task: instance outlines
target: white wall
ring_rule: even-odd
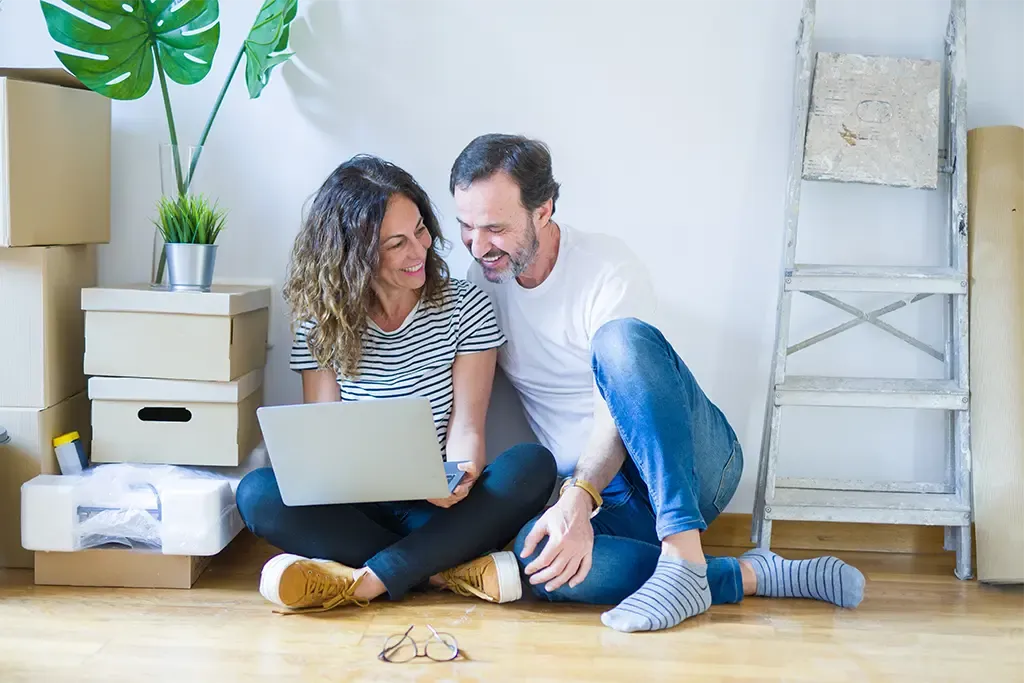
[[[241,77],[233,84],[203,157],[200,185],[232,212],[219,255],[220,276],[273,278],[278,289],[303,203],[335,165],[356,152],[371,152],[392,159],[414,174],[434,198],[449,236],[457,237],[446,179],[452,160],[472,136],[505,130],[537,136],[551,144],[563,195],[555,218],[578,227],[620,235],[647,261],[670,316],[665,329],[712,397],[733,420],[748,456],[744,480],[731,510],[750,510],[772,343],[791,102],[793,48],[801,0],[643,1],[303,0],[293,32],[294,61],[276,72],[260,100],[248,101]],[[941,259],[940,198],[934,193],[806,184],[800,259],[921,263]],[[937,477],[942,473],[940,423],[934,415],[872,416],[822,412],[788,418],[781,473],[882,478]],[[168,135],[156,87],[142,101],[114,104],[113,241],[101,250],[102,282],[112,284],[148,278],[152,231],[149,221],[159,190],[157,147]],[[1024,1],[969,0],[969,126],[1024,122]],[[948,4],[942,0],[819,0],[818,48],[940,58]],[[927,375],[939,369],[930,359],[875,330],[860,328],[794,357],[793,370]],[[194,88],[171,87],[181,140],[195,141],[237,46],[247,31],[261,0],[222,1],[222,43],[210,78]],[[0,11],[0,65],[57,65],[36,0],[7,0]],[[299,381],[287,368],[288,329],[280,305],[273,320],[267,399],[275,403],[298,400]],[[908,331],[937,340],[940,308],[926,301],[891,318]],[[810,300],[795,310],[797,333],[822,330],[845,317]],[[501,388],[491,417],[511,421],[494,442],[513,440],[521,421]],[[457,242],[449,259],[455,273],[464,273],[469,259]],[[870,423],[882,428],[874,435],[864,433]]]

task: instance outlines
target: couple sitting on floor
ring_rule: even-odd
[[[542,599],[616,605],[602,615],[603,624],[622,631],[665,629],[709,609],[712,603],[737,603],[746,595],[816,598],[846,607],[856,607],[863,595],[864,575],[833,556],[793,562],[761,549],[738,558],[705,556],[700,533],[725,509],[739,483],[744,459],[735,431],[661,333],[649,323],[655,298],[644,268],[621,242],[553,221],[559,190],[545,145],[519,136],[485,135],[473,140],[457,158],[449,175],[463,241],[475,260],[467,281],[451,278],[438,250],[445,242],[428,196],[408,173],[385,161],[360,155],[339,166],[319,189],[295,243],[284,295],[297,323],[290,366],[301,373],[304,402],[419,396],[429,398],[442,451],[467,473],[450,497],[442,500],[285,507],[271,468],[253,471],[238,484],[237,506],[250,531],[288,553],[269,559],[262,572],[259,591],[269,600],[289,610],[327,609],[346,604],[364,605],[382,594],[395,601],[411,590],[431,587],[502,604],[522,597],[521,570],[533,593]],[[484,427],[496,362],[514,385],[541,445],[519,445],[486,462]],[[566,477],[555,504],[545,509],[558,477]]]

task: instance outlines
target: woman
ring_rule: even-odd
[[[296,239],[284,293],[297,325],[291,356],[291,369],[301,372],[304,402],[363,400],[422,395],[430,400],[439,443],[448,460],[459,461],[465,477],[448,499],[389,503],[285,507],[272,468],[257,469],[244,477],[237,489],[238,509],[249,530],[286,552],[269,560],[263,568],[259,590],[268,600],[290,610],[329,609],[342,604],[364,605],[385,593],[393,600],[424,584],[499,603],[521,598],[518,564],[510,551],[484,554],[504,547],[547,502],[556,476],[553,456],[539,445],[513,447],[486,465],[484,429],[498,347],[505,342],[486,294],[468,282],[449,278],[446,265],[436,250],[445,243],[428,197],[408,173],[388,162],[362,154],[342,164],[324,182]]]

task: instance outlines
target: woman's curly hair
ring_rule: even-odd
[[[308,349],[319,365],[350,377],[355,375],[361,355],[362,341],[371,308],[378,302],[371,285],[379,263],[380,228],[390,199],[399,193],[416,204],[432,240],[427,251],[422,299],[429,303],[444,297],[448,287],[449,270],[437,249],[448,248],[429,198],[409,173],[391,163],[370,155],[357,155],[336,168],[318,190],[294,243],[283,294],[291,312],[293,326],[313,322],[307,334]]]

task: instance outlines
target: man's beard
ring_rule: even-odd
[[[530,267],[534,260],[539,249],[539,243],[533,220],[531,216],[528,220],[524,246],[518,249],[514,255],[498,250],[493,250],[486,256],[491,257],[498,255],[505,255],[510,258],[507,267],[499,272],[489,269],[482,259],[478,259],[482,267],[485,278],[492,283],[501,284],[518,277]]]

